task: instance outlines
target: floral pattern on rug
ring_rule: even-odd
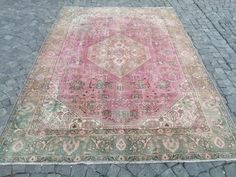
[[[91,8],[65,7],[43,47],[39,55],[36,63],[18,100],[5,130],[0,139],[0,162],[77,162],[142,161],[193,160],[232,159],[236,157],[235,127],[230,118],[219,94],[209,78],[203,65],[175,12],[172,8]]]

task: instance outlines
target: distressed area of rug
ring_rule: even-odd
[[[209,78],[184,29],[174,10],[170,8],[90,8],[66,7],[62,11],[50,35],[42,48],[36,63],[18,100],[0,142],[0,162],[98,162],[123,161],[200,160],[223,159],[234,159],[236,155],[235,127],[230,118],[219,94]]]

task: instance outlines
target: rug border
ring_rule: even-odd
[[[184,27],[184,26],[175,10],[174,9],[176,16],[177,16],[179,21],[180,21],[180,25],[184,32],[186,37],[187,37],[190,42],[195,54],[196,54],[202,67],[203,67],[203,69],[206,73],[209,78],[209,82],[214,86],[214,88],[219,96],[220,97],[220,101],[224,104],[222,104],[225,112],[227,114],[228,118],[226,119],[229,124],[229,121],[231,121],[233,127],[236,129],[236,121],[235,123],[232,117],[228,106],[226,106],[226,100],[222,95],[220,90],[219,89],[215,80],[215,78],[213,78],[213,76],[207,69],[203,62],[202,58],[197,49],[194,45],[192,40],[190,36],[188,34]]]

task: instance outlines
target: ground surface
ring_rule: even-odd
[[[235,122],[236,122],[236,0],[66,0],[21,0],[17,1],[13,0],[0,0],[0,133],[1,133],[8,119],[14,103],[35,60],[38,52],[52,25],[60,9],[63,5],[96,6],[132,6],[136,7],[149,6],[170,6],[174,7],[190,37],[192,38],[194,45],[198,50],[207,69],[212,76],[225,100]],[[0,166],[0,176],[30,177],[60,177],[64,176],[93,177],[97,177],[101,176],[106,177],[132,177],[136,176],[141,177],[190,177],[236,177],[236,162],[202,162],[200,163],[166,163],[154,164],[90,165],[77,165],[73,166],[63,165],[36,165],[32,166],[16,165]]]

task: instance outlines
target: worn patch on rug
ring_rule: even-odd
[[[235,127],[230,118],[220,96],[209,77],[203,65],[174,10],[170,8],[90,8],[66,7],[62,11],[50,35],[42,48],[36,63],[17,102],[0,142],[0,162],[75,162],[84,161],[91,162],[128,161],[195,160],[232,159],[236,157]]]

